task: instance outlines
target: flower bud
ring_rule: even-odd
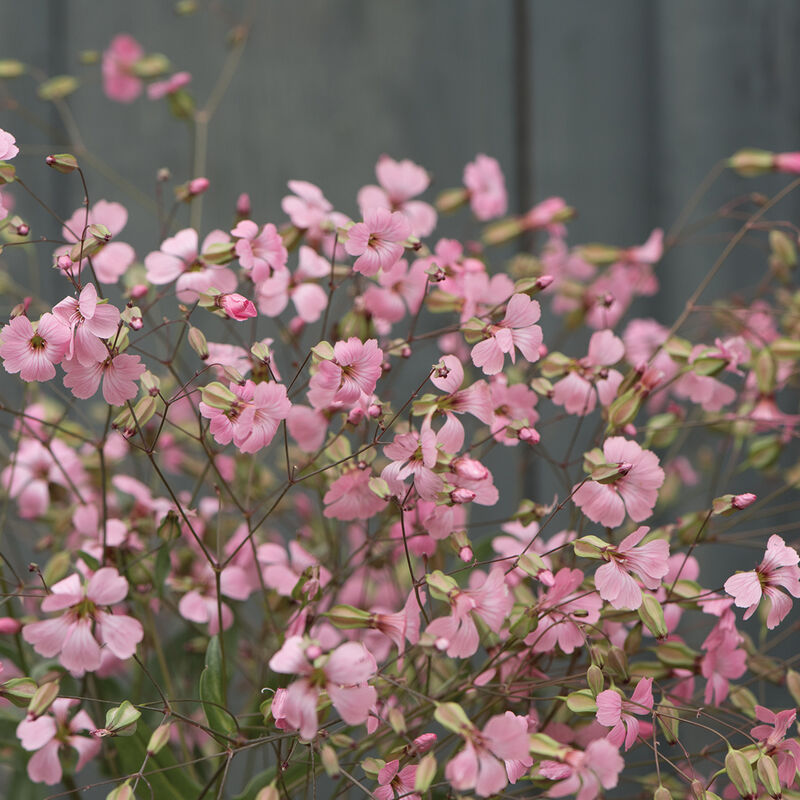
[[[4,59],[0,61],[0,79],[14,79],[26,73],[26,67],[22,62],[12,59]]]
[[[580,557],[591,558],[595,559],[602,558],[602,554],[606,551],[608,544],[595,535],[588,535],[578,539],[573,542],[573,548],[576,555]]]
[[[398,707],[394,707],[389,710],[387,717],[387,721],[394,732],[399,735],[403,735],[407,730],[406,722],[402,712]]]
[[[135,734],[137,721],[141,716],[141,712],[137,709],[126,699],[120,706],[108,710],[106,714],[105,725],[105,729],[109,735],[114,735],[129,736]]]
[[[773,162],[774,154],[768,151],[752,148],[746,148],[739,151],[728,159],[727,166],[735,171],[743,177],[752,177],[770,172],[773,168]]]
[[[725,770],[729,778],[736,788],[740,795],[745,800],[753,800],[757,795],[756,785],[752,768],[748,759],[742,751],[730,749],[727,754],[725,760]]]
[[[58,681],[52,681],[43,684],[36,690],[32,697],[28,706],[28,714],[34,718],[38,718],[46,712],[58,696],[60,688]]]
[[[433,596],[438,599],[445,600],[449,597],[450,593],[458,590],[458,585],[453,578],[447,576],[439,570],[436,570],[432,573],[426,574],[425,578]]]
[[[134,800],[134,792],[129,780],[114,789],[106,796],[106,800]]]
[[[337,778],[340,774],[339,762],[335,750],[329,744],[325,744],[321,749],[320,754],[323,767],[327,775],[332,778]]]
[[[642,603],[638,610],[639,617],[643,623],[653,635],[659,639],[665,639],[669,632],[665,620],[663,607],[657,598],[651,594],[643,592],[643,598]]]
[[[155,755],[167,745],[169,741],[171,733],[171,723],[168,722],[161,725],[153,731],[149,739],[146,752],[150,755]]]
[[[202,331],[194,326],[190,326],[188,334],[188,340],[190,345],[203,362],[209,358],[209,351],[206,337]]]
[[[412,743],[410,751],[417,755],[422,755],[428,752],[436,743],[438,736],[434,733],[425,733],[415,738]]]
[[[449,497],[453,504],[464,504],[472,502],[477,496],[475,492],[465,488],[456,488],[449,493]]]
[[[763,753],[759,758],[756,764],[756,770],[758,777],[770,796],[776,800],[780,800],[782,796],[781,784],[776,764],[772,757]]]
[[[667,788],[662,785],[660,785],[654,792],[653,800],[673,800],[672,796],[670,792]]]
[[[444,727],[448,730],[452,732],[460,735],[473,729],[473,725],[459,704],[452,702],[446,703],[437,703],[434,714],[435,719]]]
[[[524,426],[518,432],[518,436],[519,440],[525,442],[530,445],[535,445],[539,443],[541,439],[539,432],[535,428],[528,426]]]
[[[251,206],[251,202],[249,194],[243,191],[238,197],[236,203],[236,216],[238,221],[250,219],[252,211]]]
[[[74,155],[68,153],[48,155],[45,160],[46,164],[60,173],[67,174],[76,171],[79,167],[78,161]]]
[[[484,230],[482,237],[482,241],[487,245],[500,245],[510,241],[523,233],[525,229],[522,219],[516,218],[507,218],[490,224]]]
[[[365,628],[370,627],[372,616],[369,612],[359,609],[349,605],[336,605],[330,611],[325,614],[336,627],[344,629]]]
[[[37,90],[37,94],[40,99],[46,101],[52,101],[62,99],[76,91],[79,85],[79,81],[74,76],[68,75],[57,75],[45,81],[38,86]]]
[[[665,738],[670,745],[674,745],[678,741],[679,725],[679,716],[677,710],[671,701],[665,699],[655,708],[655,714],[661,729],[664,734]]]
[[[231,409],[238,399],[229,389],[219,382],[214,381],[201,389],[202,401],[207,405],[220,410],[227,410]]]
[[[429,753],[420,760],[415,776],[414,791],[420,793],[424,793],[428,791],[436,775],[437,769],[437,763],[433,754]]]
[[[229,293],[217,295],[217,303],[228,318],[238,321],[243,321],[249,318],[256,317],[258,313],[252,301],[237,293]]]
[[[606,657],[606,666],[616,677],[626,683],[630,678],[630,674],[627,655],[624,650],[616,646],[612,646],[609,651]]]
[[[36,693],[38,688],[37,684],[33,679],[26,677],[14,678],[0,684],[0,697],[4,697],[18,707],[27,707]]]
[[[794,670],[788,669],[786,673],[786,679],[785,677],[786,686],[796,705],[800,705],[800,674]]]
[[[280,794],[274,782],[270,784],[270,785],[259,790],[254,799],[255,800],[280,800]]]
[[[0,617],[0,634],[15,634],[19,632],[22,626],[19,621],[12,617]]]
[[[464,188],[452,188],[445,190],[438,195],[435,202],[435,206],[440,213],[450,213],[455,211],[467,203],[469,199],[469,191]]]

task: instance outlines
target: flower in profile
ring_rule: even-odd
[[[595,574],[595,585],[602,599],[606,600],[616,609],[638,609],[642,603],[642,591],[630,573],[636,572],[643,584],[652,591],[656,591],[661,585],[661,580],[669,570],[669,543],[662,539],[655,539],[642,545],[638,544],[649,532],[650,528],[642,526],[623,539],[620,545],[605,547],[601,554],[608,562],[598,568]]]
[[[706,651],[700,662],[702,675],[707,679],[704,696],[704,703],[719,705],[726,699],[729,689],[729,680],[741,677],[747,669],[745,649],[739,649],[744,639],[735,628],[735,615],[728,609],[722,613],[718,622],[703,642],[702,648]]]
[[[12,159],[19,153],[19,148],[15,145],[16,139],[12,134],[0,128],[0,160],[5,161]]]
[[[143,639],[143,629],[138,620],[123,614],[110,613],[101,608],[121,603],[128,594],[128,581],[113,567],[104,567],[96,571],[84,584],[76,573],[52,585],[50,594],[42,600],[41,611],[65,611],[61,616],[24,625],[22,632],[23,637],[41,655],[48,658],[58,655],[60,663],[76,677],[98,670],[101,663],[101,645],[105,646],[119,659],[126,660],[132,657],[138,643]]]
[[[242,267],[250,273],[253,280],[257,283],[267,279],[275,272],[285,268],[288,257],[288,252],[274,224],[268,222],[261,230],[256,223],[250,220],[242,220],[230,233],[237,238],[235,249]]]
[[[756,705],[754,709],[756,717],[762,724],[753,727],[750,732],[764,747],[767,755],[771,756],[775,759],[781,784],[788,788],[792,787],[796,778],[796,773],[800,765],[800,745],[795,738],[785,738],[789,728],[795,723],[797,710],[793,709],[784,710],[776,713],[760,705]]]
[[[71,747],[79,753],[75,771],[81,770],[86,763],[100,752],[101,744],[99,740],[90,736],[82,735],[82,731],[92,731],[97,728],[85,710],[81,710],[68,719],[68,712],[78,704],[79,700],[63,698],[55,698],[48,713],[37,717],[30,714],[17,725],[16,733],[25,751],[36,751],[29,761],[27,767],[28,777],[35,783],[44,783],[51,786],[60,782],[63,774],[60,758],[61,751]]]
[[[624,741],[626,752],[634,743],[639,733],[640,723],[633,715],[643,716],[651,712],[653,707],[652,678],[643,678],[636,686],[630,700],[626,700],[618,691],[611,689],[600,692],[596,698],[597,707],[596,718],[598,723],[612,728],[606,739],[616,747],[621,747]]]
[[[504,215],[507,210],[508,199],[504,176],[497,160],[484,154],[478,154],[475,160],[464,167],[463,182],[469,193],[470,206],[476,218],[481,221],[486,221]]]
[[[55,365],[61,362],[67,351],[71,336],[69,327],[53,314],[45,313],[40,319],[35,330],[30,320],[24,315],[16,316],[0,330],[0,355],[3,359],[5,371],[12,374],[19,373],[21,379],[28,382],[49,380],[56,376]]]
[[[317,735],[318,727],[317,702],[321,691],[325,691],[344,722],[352,726],[366,722],[371,708],[377,700],[377,691],[367,683],[377,672],[377,663],[362,643],[348,642],[326,654],[318,644],[300,636],[289,636],[268,664],[273,671],[300,677],[287,687],[282,712],[288,728],[298,730],[302,739],[311,740]]]
[[[216,301],[222,310],[228,318],[238,321],[244,321],[250,318],[256,317],[258,313],[253,302],[240,294],[236,293],[225,293],[217,296]]]
[[[147,95],[150,100],[158,100],[169,95],[175,94],[191,82],[191,74],[186,71],[181,71],[171,76],[167,79],[151,83],[147,88]]]
[[[430,182],[430,177],[424,168],[407,159],[398,162],[386,155],[382,155],[376,166],[376,174],[380,186],[371,185],[363,187],[358,194],[358,203],[363,217],[368,209],[379,208],[401,213],[407,220],[410,227],[410,235],[421,237],[429,235],[435,227],[437,218],[434,208],[427,203],[412,199],[426,190]]]
[[[375,275],[382,269],[386,271],[394,267],[403,255],[405,241],[411,234],[411,229],[405,216],[399,212],[392,212],[382,207],[368,207],[363,214],[363,221],[352,226],[347,232],[348,238],[345,244],[346,252],[352,256],[357,256],[353,266],[354,271],[369,276]]]
[[[607,466],[618,465],[617,473],[603,482],[589,479],[573,488],[573,501],[590,520],[612,528],[621,525],[627,513],[635,522],[642,522],[651,515],[658,497],[658,491],[665,479],[665,474],[656,455],[648,450],[643,450],[639,444],[621,437],[610,437],[604,441],[602,453]]]
[[[744,619],[751,618],[764,596],[768,603],[767,629],[775,629],[791,610],[792,602],[789,596],[778,587],[782,587],[793,597],[800,598],[800,556],[794,548],[787,546],[780,536],[772,535],[768,541],[765,555],[761,563],[754,571],[740,572],[728,578],[724,585],[725,591],[732,596],[737,607],[746,608]]]
[[[503,321],[486,326],[483,332],[489,336],[472,348],[471,355],[474,365],[481,368],[486,375],[494,375],[502,370],[506,353],[510,355],[512,363],[515,363],[515,348],[519,350],[528,362],[533,363],[539,359],[543,336],[541,328],[535,324],[541,316],[539,303],[524,294],[515,294],[509,299]]]
[[[133,70],[134,65],[144,54],[144,50],[134,38],[127,34],[119,34],[113,38],[108,48],[103,54],[102,64],[103,84],[104,90],[108,98],[117,102],[130,103],[140,95],[143,85],[142,80],[136,76]]]
[[[564,756],[562,762],[547,760],[542,761],[538,771],[544,776],[557,782],[547,790],[548,797],[560,797],[573,796],[578,800],[593,800],[605,789],[611,789],[617,786],[619,774],[624,766],[624,761],[617,748],[606,738],[591,741],[584,751],[570,749]]]

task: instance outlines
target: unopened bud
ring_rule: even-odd
[[[615,676],[623,682],[630,680],[630,675],[627,655],[624,650],[616,646],[612,646],[609,651],[606,657],[606,666]]]
[[[337,627],[344,629],[369,628],[371,624],[372,615],[368,612],[349,605],[337,605],[324,615]]]
[[[33,679],[26,677],[14,678],[0,684],[0,697],[4,697],[16,706],[24,708],[28,706],[36,693],[38,688],[37,684]]]
[[[137,721],[141,716],[141,712],[132,705],[129,701],[125,700],[120,706],[108,710],[106,714],[105,727],[109,734],[114,735],[129,736],[135,733]]]
[[[667,788],[661,785],[654,791],[653,800],[673,800],[670,792]]]
[[[525,227],[522,219],[516,218],[507,218],[490,224],[484,230],[482,237],[482,241],[487,245],[500,245],[512,240],[523,233]]]
[[[171,733],[171,723],[168,722],[161,725],[153,731],[149,739],[146,752],[150,755],[156,755],[169,741]]]
[[[115,788],[106,796],[106,800],[134,800],[134,792],[129,780]]]
[[[739,151],[729,158],[727,166],[744,177],[752,177],[770,172],[773,168],[774,153],[768,151],[752,148],[747,148]]]
[[[601,668],[595,664],[591,664],[587,670],[586,677],[588,686],[594,697],[604,690],[604,676]]]
[[[79,166],[76,157],[71,154],[65,153],[61,154],[48,155],[45,160],[46,164],[60,173],[64,174],[68,174],[77,170]]]
[[[668,700],[664,699],[655,709],[655,714],[661,729],[668,743],[672,745],[678,741],[679,725],[679,716],[676,707]]]
[[[462,456],[453,460],[449,468],[458,476],[470,480],[484,480],[490,475],[489,471],[481,462],[466,456]]]
[[[428,791],[436,775],[437,769],[437,763],[433,753],[429,753],[420,760],[415,776],[414,791],[420,793],[424,793]]]
[[[763,754],[759,758],[756,764],[756,770],[758,777],[770,796],[776,800],[780,800],[782,796],[781,784],[776,763],[769,755]]]
[[[275,784],[271,783],[270,785],[259,790],[254,799],[255,800],[280,800],[280,794]]]
[[[242,220],[250,218],[252,211],[250,197],[248,193],[243,192],[238,197],[236,203],[236,217]]]
[[[449,494],[450,500],[455,504],[465,504],[474,501],[477,495],[474,491],[464,488],[458,488],[453,490]]]
[[[452,702],[438,703],[435,709],[434,716],[437,721],[448,730],[454,733],[459,734],[469,731],[474,727],[465,713],[459,704]]]
[[[205,361],[209,358],[209,351],[206,337],[202,331],[194,326],[190,326],[187,338],[191,347],[201,359]]]
[[[34,718],[38,718],[46,712],[58,696],[60,688],[58,681],[53,681],[42,684],[33,695],[28,706],[28,714]]]
[[[215,381],[204,387],[201,391],[202,401],[207,405],[220,410],[227,410],[233,407],[237,400],[236,395],[221,383]]]
[[[450,213],[455,211],[467,203],[469,199],[469,191],[465,188],[451,188],[440,193],[435,202],[437,210],[441,213]]]
[[[757,795],[756,785],[752,768],[748,759],[744,753],[738,750],[730,749],[725,757],[725,769],[728,776],[744,800],[753,800]]]
[[[335,750],[329,744],[325,744],[321,749],[320,754],[323,767],[327,775],[332,778],[337,778],[340,774],[339,762]]]
[[[662,606],[658,599],[653,595],[648,593],[643,593],[642,603],[638,610],[639,617],[643,623],[653,635],[659,639],[665,639],[669,632],[665,620],[664,611]]]

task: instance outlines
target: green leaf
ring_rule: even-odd
[[[200,695],[208,725],[211,729],[229,735],[235,732],[236,727],[231,714],[226,711],[226,693],[223,678],[222,652],[219,637],[215,635],[209,641],[205,658],[205,667],[201,674],[199,687]]]

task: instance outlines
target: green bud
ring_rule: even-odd
[[[332,778],[336,778],[341,774],[338,759],[335,751],[329,744],[325,744],[321,749],[320,754],[323,767],[327,775]]]
[[[154,730],[149,739],[146,752],[150,755],[154,755],[161,751],[168,743],[170,739],[171,729],[171,723],[168,722],[161,725]]]
[[[387,500],[393,495],[386,480],[377,476],[372,476],[368,482],[368,486],[371,492],[381,499]]]
[[[796,705],[800,705],[800,674],[794,670],[788,669],[786,672],[786,686]]]
[[[79,81],[74,76],[68,75],[62,75],[53,77],[39,85],[37,92],[38,97],[42,100],[47,101],[62,99],[76,91],[79,85]]]
[[[510,241],[523,233],[525,229],[522,219],[516,218],[507,218],[490,224],[483,230],[482,239],[483,243],[489,246],[500,245]]]
[[[604,688],[604,677],[602,669],[597,664],[591,664],[587,670],[586,677],[589,688],[592,693],[592,695],[596,697]]]
[[[27,68],[22,62],[12,59],[4,59],[0,61],[0,79],[13,79],[19,77],[25,73]]]
[[[612,646],[609,651],[606,657],[606,665],[610,672],[622,682],[627,683],[630,679],[630,674],[627,655],[624,650],[616,646]]]
[[[75,156],[67,153],[48,155],[45,160],[48,166],[63,174],[69,174],[75,171],[79,168],[78,162]]]
[[[660,727],[668,743],[673,745],[678,741],[679,727],[679,715],[677,709],[671,701],[665,699],[655,708],[655,713]]]
[[[745,464],[753,467],[757,469],[765,469],[773,465],[777,460],[780,454],[782,447],[780,440],[777,436],[770,435],[756,438],[751,442]]]
[[[668,629],[665,620],[664,611],[662,606],[658,599],[653,595],[648,593],[643,593],[642,605],[638,609],[639,618],[652,634],[659,639],[664,639],[668,634]]]
[[[753,800],[757,795],[756,785],[753,771],[748,758],[742,751],[730,749],[727,754],[725,760],[725,769],[728,776],[744,800]]]
[[[437,703],[434,714],[435,719],[444,727],[450,731],[460,735],[473,729],[473,725],[459,704],[451,702],[446,703]]]
[[[609,265],[619,260],[623,252],[621,248],[600,243],[592,243],[578,247],[578,253],[579,257],[588,262],[599,266]]]
[[[29,714],[36,718],[42,716],[49,708],[58,696],[60,689],[59,681],[53,681],[42,684],[34,693],[27,708]]]
[[[425,578],[433,596],[437,599],[444,600],[448,599],[450,593],[459,589],[458,585],[453,578],[447,576],[438,569],[432,573],[426,574]]]
[[[141,712],[137,709],[126,699],[121,705],[108,710],[106,714],[105,727],[110,735],[129,736],[135,734],[137,721],[141,716]]]
[[[780,800],[782,796],[782,790],[777,767],[774,760],[768,755],[762,754],[756,763],[756,770],[758,777],[770,796],[776,800]]]
[[[235,243],[231,242],[219,242],[210,245],[202,254],[202,260],[210,264],[223,265],[230,263],[236,257],[235,250]]]
[[[220,410],[230,410],[236,402],[237,398],[229,389],[219,382],[215,381],[204,387],[201,392],[202,401],[207,405]]]
[[[556,741],[545,734],[538,733],[530,736],[530,751],[532,755],[545,759],[560,760],[570,748],[562,743]]]
[[[199,329],[193,326],[190,326],[188,334],[188,340],[190,345],[201,360],[207,360],[210,354],[208,348],[207,340],[203,332]]]
[[[147,79],[160,77],[170,70],[170,63],[166,56],[159,54],[148,54],[139,59],[133,64],[132,71],[138,77]]]
[[[106,800],[134,800],[134,792],[129,780],[115,788],[106,796]]]
[[[390,726],[395,733],[399,735],[403,735],[406,733],[407,729],[406,721],[402,712],[399,708],[394,707],[389,710],[387,717]]]
[[[0,684],[0,696],[7,698],[13,704],[18,707],[28,707],[38,688],[36,681],[27,677],[14,678]]]
[[[755,363],[755,372],[758,389],[763,394],[772,394],[775,390],[776,383],[777,365],[774,357],[769,347],[765,347],[758,353]]]
[[[570,711],[574,713],[587,713],[596,714],[597,708],[593,693],[589,690],[580,690],[570,693],[566,698],[566,704]]]
[[[435,757],[432,753],[428,753],[420,760],[415,777],[415,781],[414,790],[419,793],[427,792],[431,785],[437,773],[437,763]]]
[[[369,628],[371,624],[372,615],[366,611],[358,609],[350,605],[336,605],[329,611],[324,614],[337,628],[348,629]]]
[[[736,153],[728,159],[727,166],[735,171],[740,175],[744,177],[752,177],[768,173],[773,170],[773,162],[774,154],[771,152],[754,148],[744,148]]]
[[[673,800],[672,796],[670,792],[667,788],[662,785],[660,785],[654,792],[653,800]]]
[[[656,646],[656,655],[659,661],[672,667],[692,669],[699,655],[686,645],[680,642],[666,642]]]
[[[469,199],[469,191],[465,188],[453,188],[442,191],[436,199],[435,203],[437,210],[441,213],[450,213],[455,211],[467,203]]]
[[[608,543],[594,535],[588,535],[578,539],[573,542],[573,546],[575,554],[580,557],[596,559],[602,558],[604,553],[608,547]]]

